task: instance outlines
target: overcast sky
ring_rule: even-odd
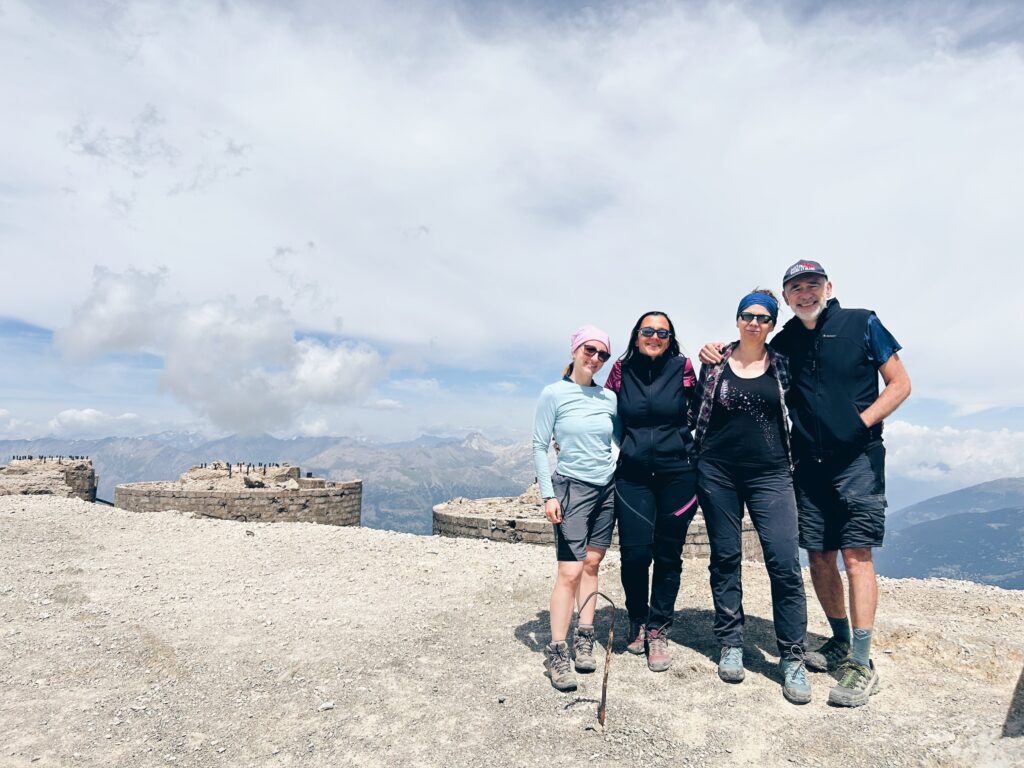
[[[755,284],[778,288],[784,268],[800,257],[822,260],[844,305],[872,307],[901,343],[915,393],[890,425],[890,466],[910,478],[976,481],[1024,472],[1024,369],[1014,292],[1024,283],[1024,58],[1024,9],[1017,3],[588,3],[408,2],[33,3],[0,0],[0,258],[0,436],[141,434],[166,429],[357,435],[389,439],[478,430],[495,437],[525,438],[539,388],[558,377],[573,328],[588,321],[608,329],[616,355],[641,311],[669,311],[688,353],[711,339],[732,339],[735,301]]]

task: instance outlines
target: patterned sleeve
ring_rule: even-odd
[[[688,358],[684,358],[683,379],[683,386],[684,396],[686,399],[688,428],[692,430],[696,422],[697,414],[697,409],[699,408],[700,400],[698,393],[699,383],[691,362]]]
[[[692,393],[688,399],[687,421],[689,430],[695,429],[699,414],[700,405],[703,399],[703,393],[707,376],[707,372],[710,367],[702,364],[699,377],[696,380],[692,388]],[[686,390],[686,372],[684,370],[684,393]],[[692,367],[687,360],[688,369],[692,375]]]
[[[618,394],[621,382],[621,360],[616,360],[611,369],[605,382],[604,387]]]

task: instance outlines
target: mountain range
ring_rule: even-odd
[[[494,442],[477,433],[463,438],[424,436],[408,442],[380,443],[341,437],[302,437],[282,439],[267,435],[227,437],[209,440],[192,433],[167,432],[138,438],[117,437],[71,441],[52,438],[0,441],[0,461],[13,454],[91,456],[99,479],[98,497],[110,500],[116,483],[175,479],[193,465],[220,459],[235,462],[288,462],[316,475],[333,480],[363,480],[362,520],[365,526],[422,534],[431,533],[431,506],[461,496],[471,498],[517,495],[535,478],[529,443]],[[875,552],[875,562],[880,574],[897,577],[944,577],[965,579],[1024,590],[1024,478],[1003,478],[936,496],[888,513],[885,546]]]
[[[407,442],[377,443],[340,437],[300,437],[282,440],[269,435],[228,437],[207,441],[193,434],[169,432],[142,437],[118,437],[71,441],[52,438],[0,441],[0,461],[12,455],[83,455],[91,458],[98,477],[98,498],[112,500],[115,484],[175,479],[198,463],[219,460],[235,462],[287,462],[319,477],[337,481],[355,479],[363,480],[362,519],[365,526],[423,534],[431,533],[431,506],[458,496],[473,497],[517,495],[535,479],[529,445],[493,442],[476,433],[463,438],[423,437]]]

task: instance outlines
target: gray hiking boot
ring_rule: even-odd
[[[588,628],[577,626],[573,640],[573,645],[575,660],[575,668],[577,672],[594,672],[598,666],[594,653],[594,630],[592,626]]]
[[[811,686],[806,674],[804,655],[802,649],[794,646],[794,652],[799,651],[794,658],[784,658],[780,660],[780,667],[783,677],[783,693],[785,698],[793,704],[805,704],[811,702]]]
[[[571,691],[577,688],[576,677],[572,669],[569,647],[565,641],[549,643],[544,649],[545,660],[544,665],[553,687],[560,691]]]
[[[868,702],[870,696],[878,692],[879,686],[879,675],[875,670],[872,660],[867,667],[851,660],[846,661],[840,669],[841,675],[839,683],[830,690],[828,701],[831,705],[850,707],[862,706]]]
[[[721,651],[718,672],[719,676],[723,681],[733,683],[741,682],[745,676],[745,672],[743,664],[743,651],[742,647],[722,646]]]
[[[849,642],[832,637],[815,651],[807,652],[804,658],[807,668],[817,672],[831,672],[836,670],[850,659],[851,647]]]
[[[660,672],[668,670],[671,665],[671,658],[668,648],[667,630],[664,626],[656,629],[648,629],[646,635],[648,666],[651,671]]]
[[[630,627],[626,649],[627,652],[637,655],[644,655],[646,648],[646,629],[645,622],[641,620],[630,619]]]

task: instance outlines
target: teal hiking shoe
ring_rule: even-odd
[[[836,706],[853,707],[862,706],[868,702],[870,696],[878,692],[880,680],[879,676],[874,667],[873,661],[869,661],[869,666],[864,666],[849,659],[840,669],[841,675],[839,683],[830,690],[828,703]]]
[[[742,647],[722,646],[718,670],[719,678],[726,682],[733,683],[739,683],[745,678],[745,672],[743,664],[743,651]]]
[[[793,704],[805,704],[811,702],[811,685],[807,677],[805,666],[805,660],[803,652],[800,648],[800,653],[793,658],[784,658],[780,660],[780,667],[783,677],[783,693],[785,698]]]
[[[807,652],[804,657],[806,667],[813,671],[820,672],[831,672],[840,668],[851,657],[851,647],[849,642],[839,640],[833,637],[829,639],[815,651]]]

